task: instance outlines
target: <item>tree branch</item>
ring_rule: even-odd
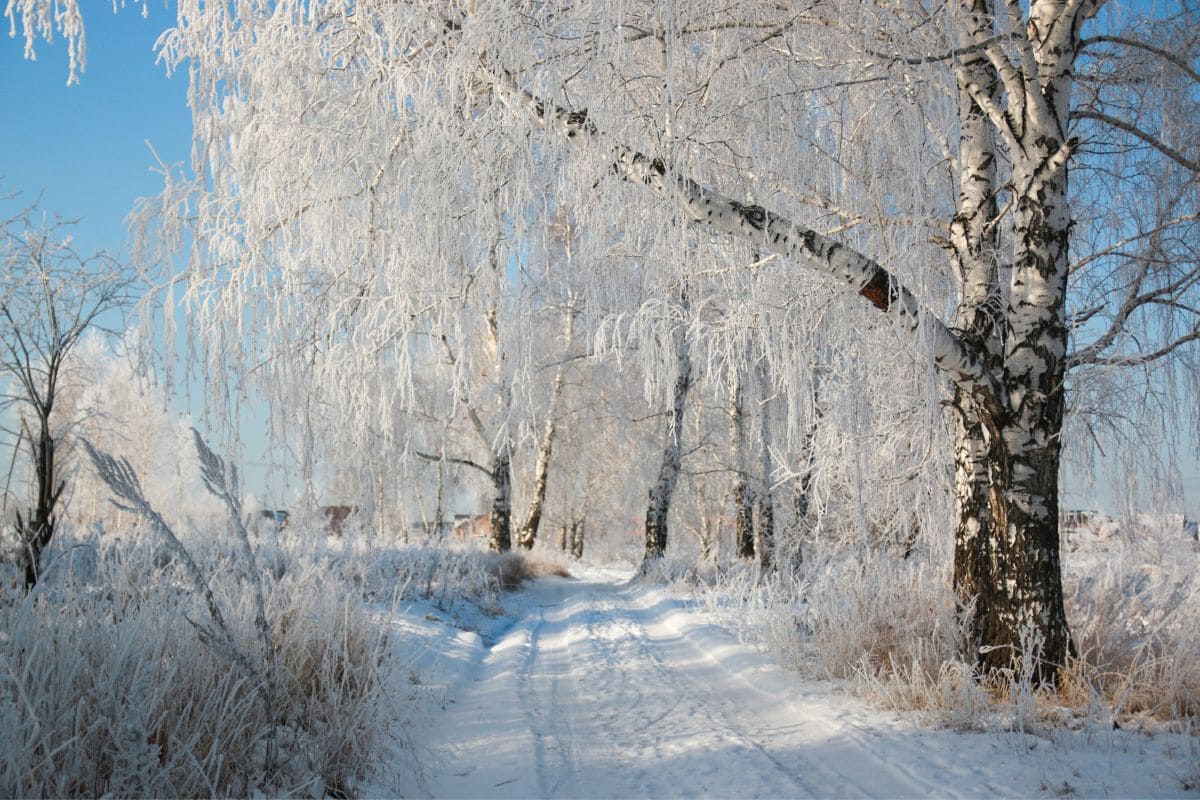
[[[413,450],[413,454],[425,460],[435,462],[444,462],[473,468],[482,472],[490,478],[493,476],[493,470],[489,468],[467,459],[446,457]]]
[[[609,139],[589,120],[587,111],[570,111],[548,103],[520,88],[512,74],[482,68],[483,76],[492,83],[503,104],[528,116],[534,125],[604,153],[620,176],[680,206],[687,216],[718,231],[746,240],[763,250],[796,260],[847,283],[877,308],[903,323],[914,337],[923,326],[933,342],[935,362],[959,385],[991,405],[997,404],[1001,395],[976,352],[930,312],[924,310],[914,296],[877,262],[813,230],[757,205],[747,205],[700,186],[697,182],[671,168],[663,159],[650,157]]]
[[[1131,123],[1101,112],[1087,109],[1076,109],[1071,116],[1077,119],[1089,119],[1101,122],[1119,130],[1129,133],[1177,163],[1193,172],[1200,174],[1200,161],[1194,161],[1163,142],[1154,135],[1147,132]]]
[[[1200,83],[1200,73],[1191,67],[1186,60],[1167,50],[1132,38],[1115,35],[1097,35],[1082,40],[1079,45],[1081,50],[1095,44],[1104,43],[1112,43],[1140,49],[1158,56],[1169,62],[1183,72],[1194,81]]]

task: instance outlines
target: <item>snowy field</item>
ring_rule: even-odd
[[[1077,730],[1043,729],[1035,733],[963,733],[923,728],[910,716],[880,712],[848,696],[836,683],[807,681],[779,667],[688,600],[664,587],[633,581],[631,571],[576,566],[573,578],[546,577],[504,600],[505,614],[491,619],[417,602],[386,618],[397,656],[409,660],[396,691],[419,700],[407,747],[415,747],[421,773],[413,778],[384,772],[362,790],[368,796],[497,797],[969,797],[992,796],[1168,797],[1194,794],[1198,758],[1194,737],[1092,725]]]

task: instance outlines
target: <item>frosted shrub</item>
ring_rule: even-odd
[[[909,671],[930,680],[940,674],[944,662],[961,658],[964,637],[955,613],[955,601],[943,571],[917,561],[902,561],[883,554],[868,552],[846,557],[827,556],[809,569],[797,588],[804,601],[798,621],[818,654],[817,670],[829,677],[877,676],[892,671]]]
[[[570,575],[560,563],[542,554],[535,556],[515,552],[495,553],[479,548],[434,543],[397,546],[364,538],[334,559],[353,579],[366,601],[387,603],[406,600],[429,600],[439,607],[448,608],[457,603],[469,603],[492,615],[502,613],[500,599],[503,592],[515,590],[527,580],[546,575]]]
[[[846,679],[853,690],[885,706],[897,709],[917,709],[930,713],[937,722],[960,728],[975,727],[990,698],[978,684],[972,667],[964,660],[965,632],[955,609],[955,599],[944,571],[914,560],[904,560],[867,549],[820,552],[813,548],[795,574],[761,580],[756,566],[743,564],[726,567],[706,595],[711,609],[723,616],[737,616],[740,629],[783,664],[815,679]]]
[[[1123,559],[1110,560],[1099,571],[1086,561],[1066,583],[1067,603],[1078,658],[1071,660],[1056,686],[1037,686],[1038,655],[1043,649],[1036,631],[1024,630],[1021,661],[982,680],[966,647],[968,635],[955,611],[955,598],[945,571],[919,561],[898,559],[870,550],[811,550],[795,572],[763,579],[755,565],[739,562],[724,564],[710,573],[690,572],[711,612],[727,621],[783,664],[811,677],[845,679],[853,691],[887,708],[921,711],[929,722],[961,729],[992,727],[1032,730],[1055,725],[1127,723],[1141,719],[1180,720],[1193,727],[1200,712],[1200,580],[1190,551],[1157,566],[1135,557],[1131,568]]]
[[[278,690],[271,717],[260,697],[256,677],[232,662],[227,654],[205,642],[195,621],[205,619],[204,602],[195,596],[177,562],[155,567],[154,548],[144,542],[101,546],[94,574],[84,581],[65,568],[48,573],[45,586],[25,597],[10,595],[0,608],[0,796],[242,796],[259,793],[319,796],[349,791],[357,772],[376,757],[388,724],[383,696],[387,668],[382,637],[343,578],[314,564],[293,569],[281,579],[262,575],[267,621],[273,646],[261,666]],[[207,575],[235,642],[244,652],[253,652],[257,636],[252,588],[229,565],[232,553],[194,542],[190,548]]]
[[[1145,715],[1166,720],[1200,717],[1200,577],[1192,564],[1128,567],[1119,562],[1109,564],[1103,571],[1067,582],[1067,603],[1079,658],[1074,667],[1074,677],[1082,689],[1073,701],[1084,703],[1090,690],[1102,696],[1116,716]]]

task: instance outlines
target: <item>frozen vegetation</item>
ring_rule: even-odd
[[[366,765],[381,764],[383,751],[404,744],[390,770],[409,776],[420,771],[413,744],[413,705],[403,688],[417,652],[389,639],[390,625],[417,602],[474,620],[490,620],[501,612],[500,592],[519,585],[525,574],[522,559],[441,547],[358,548],[317,531],[299,531],[255,543],[261,573],[247,576],[237,547],[222,527],[188,531],[180,537],[208,580],[237,654],[205,632],[213,623],[187,572],[162,542],[144,532],[64,530],[47,556],[48,568],[36,591],[23,596],[15,570],[5,569],[0,627],[0,797],[175,796],[340,796],[353,794]],[[239,654],[257,656],[254,586],[262,590],[271,645],[254,669],[246,668]],[[269,708],[259,692],[258,681],[269,681],[273,692]]]
[[[1179,475],[1200,438],[1200,13],[1196,0],[1144,4],[1099,0],[852,0],[625,3],[491,0],[266,0],[228,4],[179,0],[157,45],[158,64],[187,82],[194,137],[189,163],[161,166],[162,191],[132,209],[128,260],[75,253],[70,225],[31,207],[0,211],[0,445],[8,466],[0,502],[0,796],[677,796],[1178,795],[1200,785],[1200,558]],[[4,13],[28,52],[65,38],[72,81],[87,64],[80,0],[9,0]],[[258,475],[259,503],[193,424]],[[1070,493],[1095,489],[1121,518],[1067,509]],[[167,410],[196,394],[192,417]]]
[[[8,573],[0,629],[0,794],[15,796],[455,796],[459,797],[862,796],[1176,796],[1198,790],[1200,756],[1195,719],[1200,701],[1197,546],[1174,530],[1122,533],[1112,524],[1073,533],[1067,551],[1069,609],[1081,656],[1056,691],[1035,687],[1028,672],[975,681],[945,582],[929,564],[855,549],[817,548],[789,575],[766,578],[744,561],[703,562],[677,547],[656,575],[638,577],[629,561],[571,562],[539,547],[533,557],[491,554],[471,544],[402,544],[355,532],[332,538],[323,528],[262,532],[253,537],[259,575],[246,575],[240,548],[224,525],[181,532],[180,538],[204,573],[239,649],[256,653],[253,584],[263,591],[271,645],[257,675],[203,634],[210,615],[177,558],[148,532],[65,529],[47,556],[47,570],[35,591],[23,597],[15,570]],[[268,710],[254,682],[267,676],[275,692]]]

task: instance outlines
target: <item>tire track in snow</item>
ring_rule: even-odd
[[[826,759],[807,757],[802,752],[790,754],[805,761],[809,769],[823,776],[823,792],[849,796],[855,793],[866,796],[898,792],[900,786],[915,795],[932,795],[946,792],[946,786],[919,775],[896,756],[898,742],[891,741],[886,748],[874,744],[877,735],[848,719],[844,711],[833,710],[833,714],[806,714],[781,692],[767,690],[760,681],[749,680],[746,670],[733,669],[712,650],[697,645],[695,634],[703,628],[721,638],[729,638],[725,650],[740,651],[745,646],[716,626],[704,624],[691,631],[675,621],[678,617],[695,620],[694,613],[675,608],[673,613],[654,615],[642,629],[645,638],[658,643],[657,652],[672,650],[672,663],[704,661],[719,672],[726,682],[739,685],[761,698],[770,716],[780,716],[779,708],[796,710],[796,722],[781,721],[779,726],[745,725],[737,721],[746,716],[741,705],[732,703],[724,693],[704,691],[688,671],[680,670],[679,679],[693,692],[700,691],[727,726],[740,732],[783,770],[800,779],[781,756],[774,756],[770,750],[780,751],[795,734],[805,733],[805,739],[843,742],[864,757],[852,774],[827,768]],[[621,590],[630,600],[630,606],[646,612],[649,608],[644,600],[652,599],[659,591],[640,591],[635,583]],[[918,749],[899,746],[912,754],[911,763],[920,761]],[[754,724],[758,716],[747,720]],[[831,790],[839,782],[845,783]]]
[[[681,688],[702,702],[715,724],[725,727],[739,742],[762,753],[780,772],[789,776],[806,794],[867,797],[908,792],[921,797],[945,792],[946,786],[920,778],[890,755],[868,743],[861,727],[847,720],[836,709],[822,709],[823,714],[797,707],[790,699],[767,690],[747,677],[745,670],[735,670],[715,654],[719,651],[701,648],[683,627],[670,621],[677,613],[694,619],[694,613],[672,609],[673,613],[652,615],[646,601],[662,591],[644,590],[634,582],[618,590],[628,601],[632,620],[639,630],[639,640],[656,644],[646,651],[667,670],[672,663],[707,664],[717,673],[705,687],[697,683],[693,670],[675,670]],[[733,701],[729,692],[713,691],[713,686],[737,686],[763,700],[758,714],[746,715],[746,697]],[[837,742],[837,749],[857,751],[853,770],[844,770],[831,766],[844,759],[827,757],[834,754],[819,752],[821,743]],[[795,721],[771,725],[756,724],[763,717],[791,716]],[[744,646],[731,639],[727,648],[732,651],[744,650]],[[816,755],[805,755],[817,744]],[[696,628],[709,628],[712,634],[714,627],[706,624]]]
[[[538,607],[536,619],[529,628],[526,655],[521,671],[517,675],[518,699],[534,741],[534,763],[540,797],[555,797],[562,785],[573,783],[575,775],[575,737],[570,706],[562,700],[563,675],[553,656],[544,652],[541,642],[546,624],[545,607]]]
[[[475,681],[461,685],[462,693],[431,737],[433,746],[450,754],[453,765],[430,784],[434,795],[477,797],[672,797],[714,794],[757,797],[944,795],[946,785],[919,778],[896,759],[911,753],[919,762],[919,745],[900,747],[888,739],[886,752],[875,745],[843,706],[798,694],[796,679],[769,665],[768,660],[657,587],[584,580],[542,579],[512,600],[525,614],[494,643],[480,663]]]

